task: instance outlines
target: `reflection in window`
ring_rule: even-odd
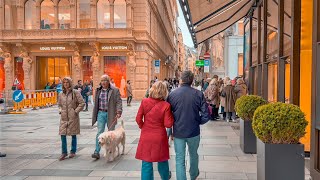
[[[126,4],[125,0],[115,0],[114,5],[114,28],[126,28]]]
[[[284,16],[284,38],[283,42],[284,52],[284,56],[290,56],[291,54],[291,40],[292,42],[291,35],[291,2],[293,1],[284,1],[284,7],[285,11]]]
[[[49,81],[50,85],[50,86],[54,83],[57,85],[59,82],[59,78],[70,77],[71,77],[71,68],[70,70],[71,64],[71,57],[37,57],[37,71],[38,75],[37,89],[44,89],[44,88]]]
[[[243,54],[241,53],[242,54],[238,54],[238,76],[243,76]]]
[[[267,32],[267,53],[269,56],[269,60],[274,60],[278,58],[278,50],[279,46],[277,41],[278,39],[278,6],[277,2],[276,2],[272,0],[268,0],[268,4],[267,21],[268,25]]]
[[[0,91],[4,90],[5,88],[5,77],[4,62],[4,58],[0,57]]]
[[[5,29],[16,29],[17,25],[17,20],[15,14],[17,14],[17,9],[15,0],[5,0],[5,20],[4,18],[5,22]]]
[[[70,27],[71,11],[70,5],[68,0],[61,0],[59,3],[58,8],[59,8],[58,12],[59,12],[58,16],[59,20],[59,29],[69,29]]]
[[[79,0],[78,3],[79,1],[78,16],[78,22],[79,20],[78,24],[80,25],[80,28],[90,28],[90,21],[91,23],[90,14],[90,1],[86,0]]]
[[[36,0],[28,0],[25,4],[25,29],[36,29],[39,27],[36,27]]]
[[[254,69],[253,67],[253,73],[252,71],[253,77],[253,86],[250,88],[253,88],[253,93],[254,95],[258,95],[258,84],[259,86],[258,77],[258,67],[257,65]]]
[[[20,90],[24,90],[24,73],[22,65],[23,65],[23,59],[19,57],[15,57],[14,60],[14,68],[15,78],[17,78],[20,83],[17,88]]]
[[[54,12],[54,3],[50,0],[44,0],[41,4],[41,19],[40,26],[41,24],[41,29],[52,29],[54,26],[55,13]]]
[[[108,0],[99,0],[97,4],[97,16],[98,28],[110,28],[110,4]]]
[[[104,56],[104,73],[110,76],[110,78],[113,78],[116,86],[117,87],[119,88],[121,96],[124,97],[125,97],[125,90],[124,90],[126,83],[126,56]]]
[[[277,100],[277,72],[278,74],[277,69],[278,67],[276,63],[270,63],[268,66],[268,101],[271,102],[276,102]]]
[[[290,64],[289,62],[285,64],[285,103],[290,103]]]
[[[89,81],[87,82],[90,82],[91,81],[93,76],[92,65],[90,62],[90,60],[91,56],[84,56],[83,59],[82,70],[83,68],[83,82]]]

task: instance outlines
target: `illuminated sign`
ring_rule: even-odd
[[[126,50],[129,48],[126,46],[120,46],[122,45],[118,46],[111,45],[107,45],[105,46],[101,46],[101,50]]]
[[[40,50],[43,51],[57,50],[64,50],[67,48],[63,47],[40,47]]]

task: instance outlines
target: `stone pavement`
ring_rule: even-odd
[[[126,179],[131,180],[140,178],[141,161],[134,159],[140,132],[135,122],[135,115],[141,102],[133,102],[131,107],[124,106],[124,111],[122,119],[124,119],[127,138],[125,155],[117,158],[114,162],[108,163],[102,158],[96,161],[90,157],[93,152],[95,147],[96,126],[91,127],[91,112],[80,112],[81,130],[81,135],[78,136],[78,148],[77,156],[73,159],[67,159],[63,161],[58,161],[61,151],[60,135],[58,135],[59,117],[57,107],[53,107],[34,111],[28,110],[27,114],[19,115],[0,115],[0,152],[7,153],[7,157],[0,159],[0,179],[11,179],[18,180],[22,179],[33,180],[57,179],[76,180]],[[201,144],[198,152],[200,156],[200,179],[217,179],[221,180],[240,179],[256,179],[256,155],[244,154],[239,147],[239,125],[236,123],[219,122],[209,122],[201,127]],[[171,158],[170,163],[170,169],[173,173],[172,179],[175,179],[175,153],[172,145],[170,149]],[[157,171],[156,164],[154,164],[155,175],[156,179],[160,179]],[[70,149],[71,138],[68,136],[68,149]],[[309,172],[306,168],[306,179],[309,179]]]

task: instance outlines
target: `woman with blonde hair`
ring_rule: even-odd
[[[236,82],[237,82],[235,86],[234,91],[236,93],[237,99],[247,94],[247,86],[242,78],[238,78]]]
[[[149,91],[149,97],[142,100],[141,104],[136,117],[136,121],[141,131],[139,143],[137,149],[136,155],[136,159],[142,160],[141,179],[144,180],[154,179],[153,170],[153,162],[158,162],[158,170],[162,180],[166,180],[170,179],[171,175],[169,168],[168,162],[169,156],[169,146],[167,138],[166,128],[171,128],[174,120],[173,115],[171,111],[171,107],[169,103],[165,101],[168,95],[168,91],[165,83],[161,81],[156,81],[152,86]]]
[[[227,119],[226,118],[226,112],[224,111],[225,103],[226,103],[225,98],[226,95],[224,89],[227,85],[227,82],[231,80],[230,79],[227,75],[223,80],[222,87],[221,85],[220,92],[220,96],[221,102],[220,100],[221,106],[221,112],[223,115],[223,120]]]
[[[213,78],[210,83],[209,86],[204,93],[204,95],[209,105],[212,106],[212,116],[211,114],[212,120],[218,120],[219,118],[218,112],[220,104],[219,87],[218,79],[214,78]]]
[[[224,110],[226,113],[227,122],[231,121],[235,122],[235,120],[233,116],[235,111],[235,109],[236,95],[234,91],[234,87],[231,80],[229,80],[224,88],[222,92],[222,95],[224,92],[225,96],[225,103]]]
[[[60,161],[65,159],[68,155],[67,148],[67,141],[66,136],[72,136],[71,151],[69,157],[69,158],[73,158],[75,155],[77,148],[77,139],[76,135],[80,134],[80,122],[79,115],[80,111],[82,111],[85,105],[84,101],[79,91],[73,89],[72,79],[69,77],[65,77],[62,82],[63,83],[62,88],[62,92],[59,94],[58,99],[58,104],[60,111],[61,116],[60,121],[59,131],[59,135],[61,135],[62,147],[62,153],[59,159]]]

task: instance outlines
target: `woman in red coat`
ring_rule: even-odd
[[[142,165],[141,176],[142,180],[149,180],[153,179],[153,162],[158,162],[158,170],[162,180],[167,180],[171,178],[171,174],[169,171],[168,158],[169,160],[169,147],[167,137],[166,128],[172,127],[174,119],[171,110],[170,104],[164,101],[168,95],[166,84],[163,82],[159,81],[153,84],[149,92],[149,98],[143,99],[142,101],[136,117],[136,121],[141,131],[139,143],[137,149],[136,155],[136,159],[142,160]]]

